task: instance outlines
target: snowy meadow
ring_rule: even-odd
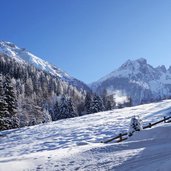
[[[160,145],[159,143],[166,144],[162,148],[167,149],[171,146],[165,138],[170,139],[168,135],[162,133],[171,129],[170,124],[162,124],[151,129],[141,131],[140,133],[137,133],[126,141],[121,143],[115,143],[103,144],[101,141],[108,139],[128,130],[130,121],[132,116],[139,116],[143,121],[143,125],[147,125],[149,122],[153,122],[161,119],[165,116],[170,116],[171,108],[171,100],[165,100],[165,101],[120,109],[113,110],[64,120],[60,120],[55,122],[17,129],[0,132],[0,171],[11,171],[11,166],[13,171],[28,170],[81,170],[126,170],[125,163],[131,168],[130,160],[139,160],[140,155],[148,155],[149,160],[152,156],[144,149],[148,146],[152,146],[151,150],[157,152],[152,148],[158,148],[154,145]],[[143,162],[149,164],[147,159],[143,158],[140,164],[134,164],[137,168]],[[171,157],[170,153],[166,150],[168,156]],[[170,165],[166,167],[167,163],[163,166],[167,169]],[[155,168],[155,163],[153,162],[153,168]],[[156,158],[161,149],[156,154]],[[160,139],[159,142],[155,138]],[[161,134],[163,137],[159,138]]]

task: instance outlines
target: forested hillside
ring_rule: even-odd
[[[1,53],[0,58],[0,73],[2,74],[1,79],[1,83],[2,95],[1,99],[3,99],[3,95],[6,96],[4,92],[5,92],[5,86],[7,83],[7,77],[11,87],[13,88],[15,101],[16,115],[19,120],[19,125],[21,126],[32,125],[46,122],[58,119],[54,110],[54,106],[58,100],[59,104],[60,102],[61,108],[63,104],[63,110],[68,110],[67,108],[70,108],[67,114],[66,111],[62,111],[65,116],[60,116],[60,119],[65,118],[77,116],[82,112],[79,111],[79,107],[84,101],[87,90],[83,88],[79,88],[70,84],[66,81],[65,81],[46,72],[38,69],[31,65],[27,64],[21,64]],[[65,109],[65,103],[68,103]],[[12,115],[15,112],[11,112]]]
[[[1,83],[0,112],[1,126],[0,130],[26,126],[29,126],[56,120],[69,118],[98,112],[102,111],[109,110],[116,108],[121,108],[127,106],[131,106],[132,101],[128,96],[125,101],[119,102],[112,96],[108,96],[105,92],[101,97],[92,92],[90,88],[85,84],[79,80],[71,76],[65,72],[34,55],[24,48],[18,48],[15,44],[8,42],[0,41],[0,77]],[[10,90],[7,90],[7,83],[10,88]],[[9,109],[10,104],[12,109]],[[8,97],[10,92],[10,98]]]

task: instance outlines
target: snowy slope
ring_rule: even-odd
[[[5,54],[19,62],[22,63],[27,62],[25,63],[33,64],[36,68],[41,69],[50,73],[53,75],[61,77],[70,77],[69,75],[65,73],[51,65],[49,63],[34,55],[28,51],[26,49],[17,47],[16,45],[10,42],[2,41],[0,41],[0,52]]]
[[[171,124],[157,126],[152,129],[146,130],[132,137],[127,141],[120,144],[106,144],[98,143],[102,140],[107,139],[127,130],[129,125],[130,119],[133,115],[140,115],[145,126],[148,122],[153,122],[160,119],[164,116],[170,116],[171,108],[171,100],[167,100],[161,102],[149,104],[128,108],[114,110],[85,116],[81,117],[57,121],[56,122],[30,127],[20,128],[20,129],[4,131],[0,133],[0,171],[9,171],[12,167],[14,171],[27,170],[49,170],[47,171],[56,170],[54,171],[69,170],[116,170],[122,171],[131,170],[142,171],[143,169],[147,171],[151,168],[154,171],[158,169],[168,171],[171,166],[170,161],[171,163],[171,143],[170,145],[171,136],[165,133],[171,131]],[[162,166],[161,164],[157,161],[162,161]]]
[[[90,85],[93,90],[98,93],[101,94],[103,93],[105,89],[106,89],[109,95],[114,94],[118,91],[122,92],[123,95],[126,95],[132,97],[134,104],[141,104],[141,103],[153,101],[167,98],[171,96],[171,67],[167,70],[163,65],[156,68],[153,67],[147,63],[146,59],[142,58],[133,61],[129,60],[116,70],[106,76],[95,82]]]
[[[30,52],[24,48],[20,48],[18,47],[14,44],[10,42],[4,41],[0,41],[0,54],[4,54],[7,56],[5,57],[10,57],[12,58],[19,63],[23,64],[24,63],[32,65],[38,69],[42,70],[67,82],[70,84],[71,84],[79,89],[84,89],[82,90],[90,91],[89,87],[81,81],[76,79],[60,69],[52,65],[38,57],[34,55]]]

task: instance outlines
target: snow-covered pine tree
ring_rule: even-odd
[[[12,117],[13,116],[17,113],[17,102],[13,88],[13,86],[11,84],[11,80],[9,76],[6,76],[4,88],[5,94],[5,100],[8,105],[7,107],[8,109],[8,111]]]
[[[55,117],[56,115],[56,120],[61,119],[71,118],[74,117],[78,116],[78,115],[75,111],[72,101],[70,98],[68,99],[63,95],[59,103],[59,104],[58,108],[56,105],[55,113],[56,111]]]
[[[135,117],[137,116],[133,116],[131,119],[129,130],[128,133],[129,131],[128,135],[131,136],[132,136],[135,131],[139,131],[142,130],[142,122],[140,118],[138,117],[140,116]]]
[[[107,91],[108,90],[104,89],[102,95],[102,99],[104,107],[104,111],[108,110],[107,107],[108,103],[107,105],[108,99],[107,95],[108,97]]]
[[[8,119],[10,123],[8,124],[10,124],[10,128],[15,128],[19,127],[19,121],[16,115],[17,113],[17,102],[13,87],[11,83],[11,80],[9,76],[6,76],[4,87],[5,96],[4,100],[6,101],[7,105],[7,111],[9,112],[9,116]]]
[[[104,110],[104,107],[103,102],[101,98],[99,96],[95,95],[91,104],[90,109],[91,113],[96,113]]]
[[[28,95],[28,97],[32,95],[33,93],[33,83],[31,78],[27,78],[25,85],[25,93],[27,97]]]
[[[7,104],[5,100],[4,101],[5,97],[4,93],[3,84],[2,75],[0,75],[0,130],[4,130],[9,128],[10,126],[10,122],[8,116],[9,118],[9,113],[7,109]]]
[[[65,96],[63,95],[60,101],[59,106],[59,114],[57,118],[58,119],[64,119],[68,118],[68,111],[67,100]]]
[[[57,100],[56,103],[55,103],[52,117],[53,121],[55,121],[59,119],[60,117],[60,115],[59,104]]]
[[[5,100],[4,101],[5,98],[3,84],[2,75],[0,75],[0,116],[7,116],[8,115],[7,104]]]
[[[112,110],[111,101],[107,100],[105,109],[108,110]]]
[[[46,123],[52,121],[52,118],[50,114],[49,113],[48,109],[45,109],[44,107],[42,114],[43,112],[43,116],[44,120],[43,123]]]
[[[67,101],[68,107],[68,116],[69,118],[76,117],[78,116],[77,111],[76,113],[75,108],[71,98],[70,97]]]
[[[91,113],[90,109],[92,101],[90,93],[87,93],[85,99],[85,109],[84,109],[86,114],[90,114]]]

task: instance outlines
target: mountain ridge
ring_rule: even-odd
[[[82,90],[91,91],[91,90],[95,93],[99,95],[103,95],[104,91],[107,91],[107,95],[115,94],[118,92],[124,96],[128,96],[132,99],[134,106],[143,103],[147,103],[153,101],[157,101],[162,99],[171,98],[171,65],[168,69],[163,65],[156,67],[154,67],[149,64],[145,58],[140,58],[136,60],[128,60],[124,63],[116,70],[89,85],[89,86],[83,82],[71,76],[67,73],[63,71],[55,66],[48,63],[47,61],[43,60],[24,48],[20,48],[14,44],[10,42],[4,41],[0,41],[0,53],[4,54],[13,59],[19,63],[26,63],[32,65],[37,68],[50,74],[72,85],[78,89]]]
[[[154,67],[147,63],[147,60],[143,58],[140,58],[136,60],[128,60],[117,69],[104,77],[93,83],[90,86],[94,92],[98,93],[98,94],[102,95],[105,90],[106,90],[111,93],[115,93],[115,91],[120,91],[125,95],[132,97],[133,101],[135,105],[147,102],[164,99],[166,98],[170,98],[171,94],[171,67],[167,68],[163,65],[156,67]]]
[[[8,42],[0,41],[0,71],[1,91],[6,93],[2,93],[2,99],[6,98],[7,93],[5,91],[5,87],[6,79],[9,78],[9,83],[14,93],[13,97],[16,102],[17,107],[15,116],[17,123],[17,127],[21,127],[34,125],[47,122],[73,117],[80,116],[84,112],[84,108],[83,104],[87,93],[91,94],[91,90],[87,85],[71,76],[54,66],[34,55],[30,52],[24,48],[18,48],[15,44]],[[12,115],[12,111],[9,116],[4,115],[0,119],[3,126],[2,126],[1,130],[14,128],[13,125]],[[11,120],[9,125],[5,126],[6,120]]]
[[[22,64],[22,63],[26,63],[32,65],[38,69],[42,70],[54,76],[59,77],[59,78],[72,84],[78,88],[83,88],[89,91],[90,91],[88,86],[82,81],[77,79],[72,76],[71,76],[66,72],[44,60],[37,56],[31,53],[31,52],[24,48],[20,48],[16,45],[15,44],[8,41],[0,41],[0,53],[6,54],[7,56],[12,58],[16,61]]]
[[[41,69],[52,74],[52,75],[60,77],[66,77],[73,78],[70,76],[66,73],[54,66],[50,64],[46,61],[40,58],[33,54],[29,51],[24,48],[20,48],[13,43],[6,41],[0,41],[0,52],[1,52],[12,58],[13,58],[17,61],[23,63],[28,63],[33,64],[36,68]]]

